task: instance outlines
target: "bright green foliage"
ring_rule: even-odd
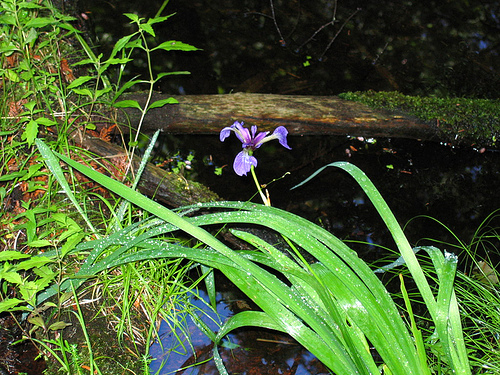
[[[42,254],[38,256],[34,256],[14,250],[5,250],[0,252],[0,295],[2,299],[0,303],[0,312],[22,310],[27,310],[38,316],[40,312],[36,301],[37,295],[49,286],[59,274],[51,266],[58,260],[62,260],[68,252],[72,250],[84,238],[84,233],[81,227],[73,220],[65,214],[59,213],[53,213],[55,209],[49,210],[52,214],[46,219],[47,210],[42,208],[36,208],[27,210],[15,218],[19,219],[24,217],[27,219],[24,224],[20,224],[13,229],[17,230],[24,229],[27,236],[27,244],[33,248],[55,248],[59,249],[53,255],[49,256]],[[6,296],[10,286],[14,286],[18,290],[20,298]],[[54,232],[60,233],[57,237],[48,237]],[[32,323],[42,326],[36,318]],[[39,216],[43,219],[38,220]]]
[[[430,374],[426,352],[422,352],[423,344],[416,326],[412,327],[413,337],[402,319],[396,306],[385,288],[369,267],[349,248],[332,234],[300,217],[278,209],[249,203],[221,202],[194,205],[184,209],[189,212],[203,208],[215,208],[222,211],[191,217],[182,217],[127,187],[62,155],[57,155],[65,162],[129,201],[161,219],[136,223],[106,238],[80,245],[77,251],[91,251],[89,256],[77,275],[59,286],[55,286],[40,296],[40,303],[61,288],[77,287],[83,283],[82,277],[89,277],[107,269],[131,262],[162,258],[185,258],[220,270],[263,310],[240,313],[228,320],[217,334],[210,334],[216,344],[233,329],[248,325],[266,327],[288,333],[337,374],[374,374],[380,370],[368,350],[368,340],[382,357],[384,367],[394,374]],[[431,315],[446,364],[455,374],[470,374],[470,368],[462,334],[459,312],[453,286],[457,258],[432,247],[423,248],[431,257],[439,282],[438,294],[434,295],[414,254],[395,218],[374,186],[360,170],[348,163],[333,163],[353,175],[372,201],[391,232]],[[238,231],[232,233],[254,246],[254,251],[234,251],[201,227],[207,225],[232,223],[262,225],[283,235],[291,247],[288,257],[273,246],[250,234]],[[157,239],[159,235],[175,234],[179,229],[206,245],[193,248],[174,242]],[[304,261],[299,250],[307,252],[318,261],[310,265]],[[217,346],[213,355],[218,358]],[[288,280],[283,281],[276,273]]]
[[[69,23],[73,18],[62,14],[53,7],[44,2],[40,3],[14,0],[5,0],[0,3],[0,53],[2,65],[0,72],[5,99],[4,106],[10,106],[11,115],[2,117],[3,122],[10,120],[16,124],[15,129],[24,124],[22,139],[31,147],[41,127],[57,125],[55,112],[65,112],[61,83],[63,73],[60,69],[61,57],[71,48],[63,39],[65,32],[76,32]],[[12,114],[16,101],[19,108]]]
[[[94,127],[84,119],[90,119],[98,104],[114,102],[117,107],[126,106],[125,102],[116,102],[122,93],[137,83],[148,83],[152,94],[153,84],[162,77],[173,74],[184,74],[188,72],[166,72],[145,80],[137,80],[120,86],[120,77],[115,85],[111,84],[106,75],[111,67],[123,71],[133,51],[137,49],[144,51],[150,64],[152,51],[159,50],[176,50],[191,51],[197,48],[177,41],[167,41],[151,49],[144,34],[154,35],[153,25],[166,21],[170,16],[152,18],[147,21],[134,15],[127,15],[138,26],[138,31],[119,39],[107,60],[102,55],[96,56],[79,33],[69,22],[75,19],[62,14],[48,2],[28,2],[13,0],[0,1],[0,72],[4,97],[0,131],[2,146],[0,170],[0,182],[7,184],[0,189],[2,200],[13,191],[15,184],[28,183],[26,193],[37,191],[46,191],[47,195],[38,198],[38,207],[31,208],[31,202],[22,202],[24,212],[14,219],[25,221],[14,228],[25,232],[27,245],[34,249],[57,248],[61,259],[85,237],[85,232],[76,221],[65,214],[55,213],[63,208],[41,204],[57,198],[57,194],[51,190],[53,178],[57,179],[91,233],[95,236],[99,235],[89,216],[88,207],[81,207],[76,201],[89,202],[74,179],[67,180],[58,164],[49,158],[54,156],[43,148],[39,149],[42,158],[48,162],[50,173],[41,170],[43,165],[30,147],[41,134],[46,135],[46,129],[52,127],[55,149],[67,154],[71,148],[67,137],[75,123],[90,128]],[[61,55],[75,60],[79,57],[67,38],[76,38],[87,57],[70,65],[74,67],[84,66],[89,74],[71,78],[64,75],[71,73],[69,65],[64,66]],[[138,107],[144,115],[148,109],[175,103],[173,98],[148,103],[142,109],[136,101],[127,106]],[[54,225],[64,231],[59,237],[49,238],[47,230],[55,230]],[[25,286],[36,293],[44,289],[43,285],[35,289],[31,282]],[[22,301],[17,304],[5,301],[9,309],[19,308]],[[29,299],[23,300],[33,308],[33,296],[29,294]],[[9,276],[18,271],[10,267]],[[105,205],[111,206],[115,203],[104,201]],[[18,287],[25,285],[16,279]]]
[[[175,50],[192,51],[196,48],[178,41],[167,41],[155,47],[150,46],[155,26],[169,18],[159,16],[146,20],[132,16],[131,21],[137,25],[137,31],[120,39],[109,56],[97,55],[71,23],[75,19],[62,14],[48,0],[34,1],[2,0],[0,4],[0,76],[3,99],[0,106],[0,205],[15,208],[0,213],[0,229],[2,233],[2,247],[0,251],[0,313],[25,310],[30,334],[41,339],[37,342],[54,356],[67,373],[88,373],[81,365],[89,367],[91,373],[100,373],[92,357],[92,345],[87,336],[86,343],[90,350],[88,362],[78,360],[81,353],[58,333],[58,339],[51,340],[55,331],[62,331],[67,324],[59,318],[68,295],[58,295],[56,302],[37,303],[40,294],[56,281],[73,274],[87,254],[74,249],[86,238],[100,238],[101,233],[112,232],[142,216],[125,201],[117,210],[120,199],[89,190],[86,183],[73,174],[64,174],[54,155],[43,148],[36,149],[32,146],[43,136],[51,148],[67,155],[71,154],[104,168],[104,164],[85,151],[71,145],[70,134],[87,129],[96,129],[96,124],[90,123],[97,113],[102,118],[101,108],[128,106],[119,100],[120,95],[137,84],[146,84],[150,90],[158,79],[174,74],[187,74],[187,72],[164,72],[154,77],[123,83],[120,76],[113,84],[108,77],[110,70],[123,72],[133,51],[143,52],[151,65],[151,55],[158,50]],[[110,311],[120,311],[121,316],[116,316],[120,338],[126,333],[131,337],[137,334],[132,325],[135,300],[131,296],[139,294],[141,306],[152,320],[168,319],[172,307],[157,299],[160,288],[166,300],[187,300],[183,282],[187,265],[164,261],[165,273],[155,273],[153,265],[137,265],[152,278],[136,269],[115,280],[104,275],[107,287],[101,289],[108,299],[121,307],[107,306]],[[150,109],[176,102],[173,98],[147,103],[143,109],[136,102],[128,104],[141,110],[143,115]],[[155,324],[151,325],[144,334],[150,341],[155,334]],[[121,288],[118,299],[109,298],[117,284]],[[125,298],[123,292],[124,278],[130,287]],[[67,196],[72,208],[77,207],[76,211],[68,211]],[[144,278],[141,283],[135,279],[139,273]],[[82,312],[78,311],[78,319],[82,319]],[[53,189],[56,179],[60,185]],[[133,124],[133,128],[140,128],[140,124]],[[147,291],[139,290],[145,284]],[[51,168],[46,170],[43,161]],[[166,281],[171,276],[174,282]]]
[[[0,302],[0,313],[5,311],[30,310],[37,306],[36,299],[37,294],[42,291],[53,282],[57,274],[50,269],[46,264],[54,262],[51,258],[43,257],[32,258],[29,254],[21,254],[16,251],[3,251],[0,263],[0,278],[1,294],[6,295],[9,285],[14,285],[19,292],[19,298],[15,297],[4,297]],[[31,270],[37,275],[33,278],[25,275],[25,270]],[[20,259],[27,259],[19,262]]]
[[[463,272],[457,272],[455,287],[455,293],[460,304],[465,343],[469,353],[469,359],[474,373],[496,374],[500,373],[500,357],[498,349],[500,326],[500,290],[498,264],[496,257],[500,235],[498,224],[500,210],[497,209],[484,219],[469,243],[463,241],[443,223],[431,217],[425,216],[417,216],[412,220],[428,220],[433,225],[437,225],[443,228],[453,236],[454,242],[444,243],[439,239],[425,238],[426,243],[430,241],[441,247],[451,249],[461,255]],[[430,263],[424,259],[421,263],[425,274],[430,279],[435,278],[434,269]],[[430,344],[431,350],[438,355],[442,354],[441,347]],[[410,296],[414,301],[418,300],[418,296],[410,292]],[[406,269],[400,269],[399,273],[409,276]]]
[[[174,98],[169,98],[151,102],[155,83],[162,78],[170,75],[189,74],[187,71],[167,72],[163,72],[155,76],[152,69],[152,52],[158,50],[173,51],[171,50],[192,51],[197,51],[196,47],[174,40],[164,42],[152,49],[148,44],[147,35],[155,37],[155,33],[152,25],[163,22],[172,16],[157,16],[146,21],[135,14],[126,13],[125,15],[137,26],[138,31],[122,38],[118,41],[113,50],[111,57],[103,66],[107,68],[110,61],[119,61],[123,63],[130,61],[133,53],[137,48],[145,53],[147,60],[149,79],[145,80],[134,79],[124,84],[116,93],[112,101],[114,106],[118,108],[136,108],[141,111],[141,118],[137,127],[138,130],[135,139],[130,143],[135,146],[138,140],[139,134],[144,117],[149,109],[163,107],[164,105],[178,103]],[[148,84],[148,97],[143,108],[136,100],[129,100],[117,101],[120,95],[127,89],[137,84]],[[122,65],[118,79],[118,85],[120,85],[124,65]],[[122,58],[117,60],[114,55],[121,53]],[[99,65],[97,61],[93,63]]]
[[[366,92],[355,92],[343,93],[338,96],[344,99],[359,101],[372,107],[386,109],[390,111],[406,113],[436,125],[437,131],[441,132],[443,141],[453,144],[461,143],[467,145],[494,146],[500,137],[500,100],[473,99],[461,98],[445,98],[410,96],[404,95],[398,92],[378,92],[368,91]]]

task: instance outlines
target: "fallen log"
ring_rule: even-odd
[[[178,103],[149,110],[140,129],[144,133],[152,133],[158,129],[175,134],[210,134],[217,133],[224,127],[237,120],[252,125],[257,125],[260,130],[271,130],[280,125],[285,125],[292,135],[346,135],[372,137],[391,137],[430,140],[438,140],[438,130],[434,125],[411,116],[379,109],[375,110],[359,102],[344,100],[334,96],[323,97],[319,96],[301,96],[243,93],[221,95],[202,95],[174,96]],[[139,122],[141,114],[139,110],[132,108],[125,108],[118,117],[119,121],[136,126]],[[143,93],[126,94],[124,99],[135,100],[144,108],[147,96]],[[164,99],[170,96],[154,93],[152,101]]]
[[[162,203],[172,207],[177,207],[200,202],[207,202],[221,199],[207,187],[194,181],[188,180],[181,175],[166,171],[150,163],[148,163],[142,175],[137,189],[142,193]],[[113,165],[119,165],[128,160],[124,149],[117,145],[89,135],[77,132],[73,135],[73,139],[84,148],[109,162]],[[137,155],[134,155],[132,166],[134,173],[138,170],[141,160]]]

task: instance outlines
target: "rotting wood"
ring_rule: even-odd
[[[188,180],[179,174],[168,172],[150,163],[148,163],[142,175],[137,189],[142,193],[172,207],[177,207],[200,202],[205,202],[219,200],[221,199],[207,187],[199,183]],[[113,164],[114,160],[117,165],[126,155],[124,149],[117,145],[86,134],[74,134],[74,140],[84,148]],[[137,172],[141,159],[136,154],[133,159],[133,170]]]
[[[152,109],[147,113],[141,128],[143,133],[151,133],[158,129],[175,134],[215,134],[236,120],[259,126],[259,130],[271,130],[280,125],[285,125],[292,135],[345,135],[375,137],[389,137],[431,140],[437,140],[439,131],[435,126],[404,114],[397,114],[382,110],[375,110],[358,102],[344,100],[334,96],[323,97],[319,96],[305,96],[238,93],[222,95],[201,95],[173,96],[180,103]],[[139,123],[140,113],[137,109],[128,108],[121,111],[118,117],[121,122],[128,123],[127,118],[134,127]],[[145,93],[134,93],[126,95],[123,99],[136,100],[143,107],[146,99]],[[164,99],[169,95],[154,93],[152,101]]]

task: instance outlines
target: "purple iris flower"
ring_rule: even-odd
[[[229,127],[223,128],[220,133],[220,140],[223,141],[229,136],[231,131],[235,133],[237,137],[242,143],[243,150],[238,153],[234,161],[233,167],[236,173],[241,176],[246,175],[251,170],[251,166],[257,167],[257,159],[252,155],[254,150],[258,148],[264,143],[277,138],[279,142],[284,148],[291,149],[287,143],[287,138],[288,130],[283,126],[278,126],[270,136],[268,132],[259,132],[257,135],[257,126],[251,126],[251,132],[246,128],[243,127],[243,122],[236,121]]]

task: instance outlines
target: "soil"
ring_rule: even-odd
[[[0,353],[3,353],[0,357],[0,375],[16,375],[22,373],[28,375],[41,375],[46,368],[46,363],[42,356],[39,356],[40,353],[38,349],[32,342],[28,341],[17,342],[22,339],[23,335],[21,328],[17,325],[16,320],[21,322],[21,314],[12,315],[5,313],[0,316]]]

